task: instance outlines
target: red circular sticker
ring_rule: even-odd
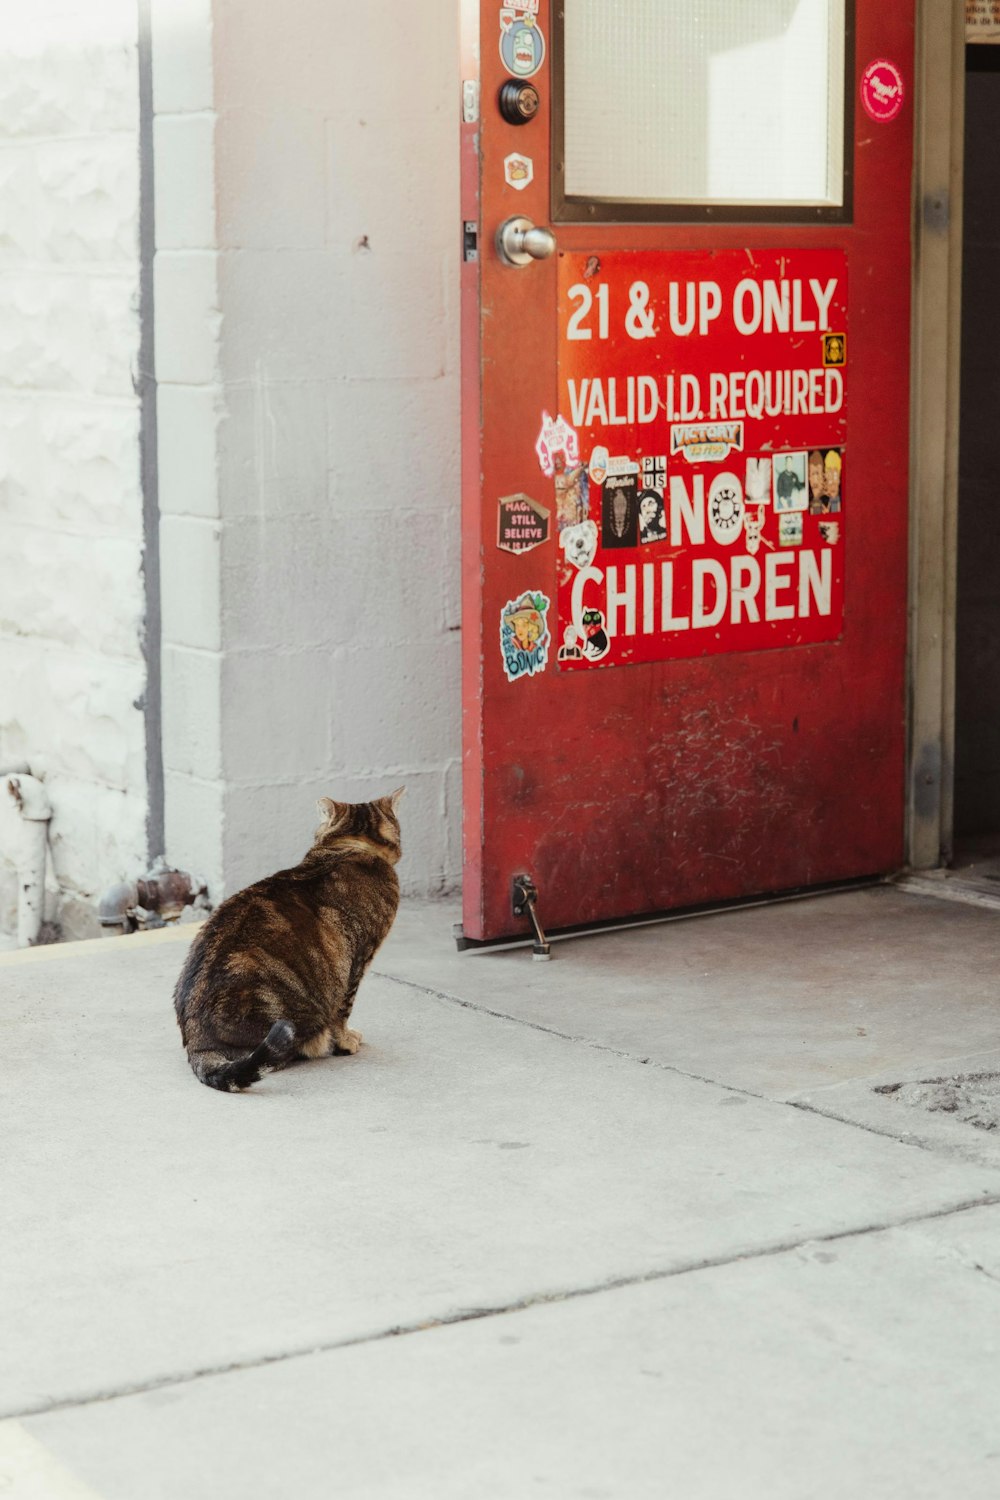
[[[901,110],[904,96],[904,87],[901,73],[894,63],[885,59],[879,59],[869,64],[863,75],[861,83],[861,97],[865,110],[872,119],[879,122],[887,122],[895,118]]]

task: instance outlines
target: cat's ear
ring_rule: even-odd
[[[379,807],[388,813],[396,813],[396,808],[399,801],[406,789],[406,786],[397,786],[395,791],[388,793],[388,796],[379,796],[378,803]]]
[[[317,802],[317,810],[321,819],[321,827],[320,831],[324,831],[334,826],[343,819],[344,807],[329,797],[321,797]]]
[[[405,791],[405,787],[401,787],[389,795],[376,799],[373,805],[384,815],[391,817],[395,820],[396,808]],[[398,827],[398,820],[396,826]]]

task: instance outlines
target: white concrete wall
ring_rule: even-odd
[[[94,932],[93,899],[108,884],[142,868],[146,855],[142,546],[138,400],[133,384],[139,346],[138,279],[139,180],[136,0],[31,0],[31,5],[0,0],[0,766],[24,758],[45,779],[54,807],[52,846],[61,893],[56,913],[67,936]],[[0,931],[11,931],[16,897],[13,870],[0,849]]]
[[[207,875],[217,896],[301,855],[313,831],[317,796],[362,800],[406,783],[404,885],[417,893],[453,888],[460,874],[458,315],[458,12],[452,0],[410,7],[379,0],[359,6],[340,0],[154,0],[157,351],[167,852],[172,861]]]

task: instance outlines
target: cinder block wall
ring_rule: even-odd
[[[427,895],[456,886],[460,870],[458,319],[458,15],[452,0],[405,8],[390,0],[351,6],[320,0],[155,0],[153,49],[157,236],[156,281],[166,823],[169,858],[206,874],[218,895],[300,856],[315,826],[314,801],[322,794],[360,801],[406,783],[404,886]]]
[[[145,867],[147,816],[141,632],[144,611],[138,398],[133,383],[139,351],[139,185],[137,15],[134,0],[103,0],[93,7],[71,0],[33,0],[29,6],[4,5],[0,41],[0,766],[24,759],[46,780],[55,811],[50,834],[61,896],[49,908],[69,936],[95,933],[93,899],[108,884]],[[0,932],[13,929],[16,900],[15,873],[0,849]]]

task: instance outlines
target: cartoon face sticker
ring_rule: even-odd
[[[545,42],[532,10],[536,10],[538,6],[522,8],[516,5],[503,7],[500,12],[500,54],[506,70],[516,77],[527,78],[536,73],[541,66],[545,56]]]
[[[824,456],[819,450],[813,450],[808,455],[809,512],[814,514],[822,512],[823,508],[824,474]]]
[[[513,629],[518,649],[528,653],[534,651],[544,631],[544,624],[541,614],[535,609],[522,608],[506,616],[505,623]]]
[[[509,682],[524,676],[532,676],[543,670],[547,662],[550,637],[547,622],[547,613],[550,603],[549,599],[541,593],[527,592],[517,599],[508,601],[501,611],[500,622],[500,644],[505,673]]]
[[[588,608],[583,611],[581,619],[581,626],[583,637],[583,655],[587,660],[594,661],[602,659],[610,650],[610,642],[605,629],[605,618],[603,612],[595,608]]]
[[[593,520],[588,519],[567,527],[560,533],[559,544],[566,556],[566,560],[578,569],[590,566],[596,553],[598,537],[598,528]]]
[[[578,660],[582,658],[583,653],[579,644],[579,635],[575,626],[569,625],[564,628],[563,639],[563,644],[559,649],[557,658],[559,662],[570,660]]]

